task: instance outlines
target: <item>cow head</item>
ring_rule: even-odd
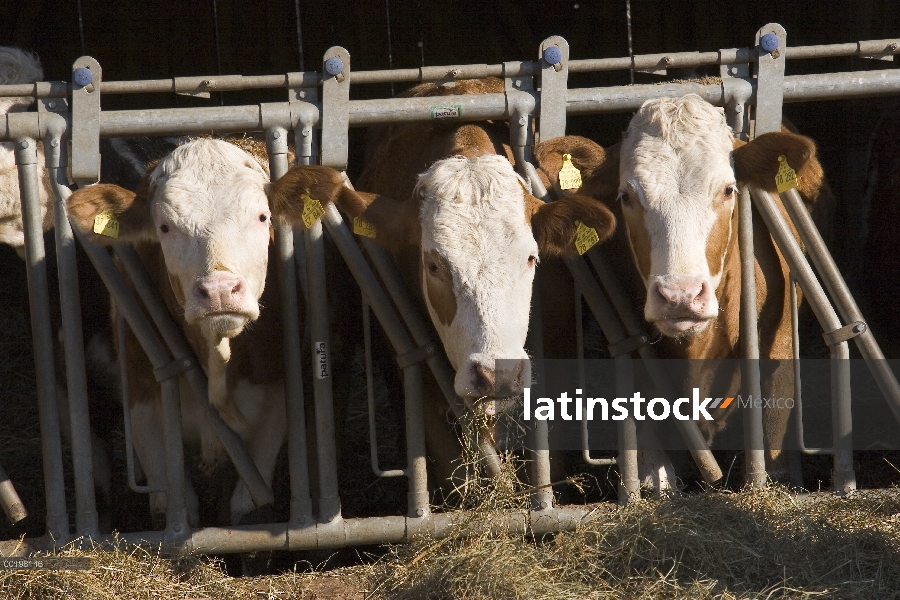
[[[472,157],[457,156],[437,161],[419,177],[412,197],[402,202],[380,196],[351,205],[338,204],[353,216],[361,215],[376,226],[377,240],[395,248],[405,245],[418,246],[421,289],[428,311],[456,373],[455,392],[470,403],[481,396],[500,397],[517,393],[530,384],[530,368],[524,348],[527,332],[533,279],[539,256],[573,254],[577,220],[595,229],[603,240],[613,231],[615,219],[607,208],[587,198],[575,197],[547,205],[533,197],[506,158],[491,154]]]
[[[620,146],[605,151],[585,138],[560,138],[537,153],[548,178],[558,171],[559,154],[569,152],[575,165],[585,164],[583,193],[608,203],[619,201],[633,259],[647,290],[644,317],[668,337],[679,337],[701,333],[717,315],[720,307],[717,296],[727,259],[737,249],[735,207],[739,187],[750,186],[773,192],[780,155],[798,172],[801,195],[814,201],[822,184],[822,174],[811,139],[785,131],[765,134],[746,144],[735,140],[721,109],[715,107],[693,94],[678,99],[666,98],[646,101],[631,121]]]
[[[251,155],[226,141],[200,138],[175,149],[149,172],[135,193],[114,185],[100,184],[78,190],[68,199],[68,209],[73,222],[95,242],[106,244],[112,239],[92,233],[95,217],[103,212],[115,215],[120,224],[119,241],[152,241],[160,244],[172,290],[188,323],[199,327],[205,338],[217,347],[224,341],[239,334],[248,323],[259,318],[259,301],[265,285],[272,218],[282,218],[295,225],[302,225],[302,202],[293,191],[297,184],[312,194],[318,194],[316,183],[320,167],[295,167],[275,184],[270,184],[266,171]]]

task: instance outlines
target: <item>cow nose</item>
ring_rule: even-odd
[[[238,306],[242,298],[245,286],[241,278],[233,275],[221,275],[198,282],[195,287],[195,292],[200,304],[213,311],[234,308]]]
[[[690,308],[696,310],[701,310],[706,290],[708,286],[705,281],[693,278],[667,282],[656,282],[655,287],[655,292],[665,304],[674,305]]]
[[[494,396],[498,397],[514,395],[522,392],[523,388],[529,383],[530,375],[530,364],[528,359],[505,359],[493,361],[491,365],[478,361],[471,361],[469,371],[470,375],[469,388],[471,396]]]

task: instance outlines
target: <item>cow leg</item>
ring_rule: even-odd
[[[248,419],[250,429],[244,440],[250,454],[260,473],[268,486],[271,486],[278,456],[287,434],[287,425],[285,414],[284,389],[282,385],[268,385],[262,391],[263,398],[261,402],[256,403],[257,412]],[[243,517],[257,509],[245,484],[239,481],[232,496],[230,504],[232,524],[240,524]],[[247,415],[250,411],[245,408],[243,412]]]

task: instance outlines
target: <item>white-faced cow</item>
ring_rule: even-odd
[[[741,276],[737,232],[737,191],[747,185],[773,192],[781,155],[799,176],[799,191],[810,206],[824,188],[823,175],[811,139],[786,131],[762,135],[748,143],[735,140],[722,111],[693,94],[675,99],[647,100],[631,121],[620,146],[605,150],[586,138],[568,137],[545,142],[537,151],[542,170],[553,182],[562,165],[562,153],[571,153],[573,163],[583,170],[584,183],[579,193],[597,198],[622,215],[618,233],[603,249],[619,267],[619,273],[643,303],[640,308],[646,320],[662,334],[658,355],[667,358],[702,359],[738,358]],[[779,367],[761,373],[763,397],[792,397],[794,381],[787,361],[792,355],[788,268],[758,215],[754,214],[754,242],[761,359],[785,359]],[[782,449],[788,422],[789,410],[764,410],[767,467],[773,476],[783,475],[787,464]],[[652,451],[642,467],[642,477],[652,477],[655,485],[665,487],[673,475],[667,460]],[[693,361],[687,385],[709,390],[715,378],[722,376],[713,362]],[[712,422],[699,422],[709,441],[724,427],[738,403],[734,402]],[[731,396],[739,392],[739,376],[735,372],[728,376]]]
[[[575,234],[578,221],[596,229],[602,240],[615,228],[611,212],[590,198],[574,197],[547,205],[535,198],[513,168],[507,123],[463,123],[453,120],[424,124],[407,124],[378,128],[371,137],[365,169],[357,187],[379,195],[356,205],[335,200],[345,212],[374,224],[378,241],[395,252],[410,289],[420,289],[419,300],[431,319],[455,372],[454,390],[474,410],[491,415],[495,410],[495,399],[519,393],[530,384],[530,367],[524,345],[528,328],[532,284],[539,257],[575,253]],[[427,447],[437,463],[439,480],[446,481],[452,476],[452,463],[460,458],[460,446],[447,424],[449,408],[432,380],[426,393]],[[417,86],[402,95],[406,97],[437,97],[449,95],[503,93],[503,82],[497,78]],[[494,366],[499,359],[510,359],[508,369]]]
[[[92,233],[95,216],[103,212],[113,213],[121,226],[118,240],[135,243],[146,267],[170,311],[181,327],[208,377],[209,400],[244,441],[262,476],[271,484],[276,457],[286,436],[281,328],[277,287],[269,278],[273,218],[302,227],[302,205],[297,188],[325,201],[329,193],[318,189],[316,181],[323,168],[295,167],[276,183],[269,183],[266,166],[234,144],[217,139],[197,139],[175,149],[150,170],[135,193],[115,185],[99,184],[75,191],[67,203],[72,220],[96,243],[108,244],[111,239]],[[129,358],[128,377],[135,447],[150,487],[165,486],[160,391],[148,360],[130,332],[126,346]],[[225,458],[224,450],[189,385],[181,381],[184,441],[201,447],[201,468],[210,472]],[[236,523],[254,507],[246,487],[240,482],[231,499],[231,519]],[[197,525],[197,497],[188,484],[189,520]],[[165,494],[152,494],[151,513],[165,513]],[[333,182],[335,172],[323,179]]]

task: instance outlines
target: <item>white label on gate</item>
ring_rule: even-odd
[[[452,105],[454,106],[434,107],[431,108],[431,119],[458,118],[461,116],[461,105]]]
[[[317,379],[324,379],[329,377],[329,367],[327,346],[327,342],[315,342],[314,348],[315,356],[315,370]]]

